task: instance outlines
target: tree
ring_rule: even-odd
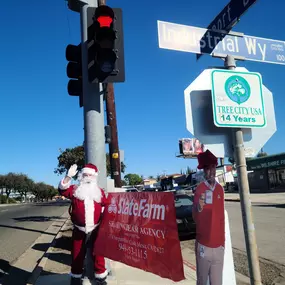
[[[151,179],[154,179],[154,176],[151,175],[147,178]]]
[[[130,174],[132,173],[125,175],[124,178],[128,185],[133,186],[137,185],[142,183],[143,181],[142,177],[137,174]]]
[[[106,162],[107,172],[107,176],[111,176],[111,168],[110,157],[109,153],[106,153]],[[125,170],[126,166],[122,161],[121,164],[121,172],[124,173],[125,173]]]
[[[66,172],[70,167],[73,164],[77,164],[78,168],[78,170],[80,170],[84,167],[85,163],[85,156],[84,147],[82,146],[76,146],[78,147],[71,148],[67,148],[67,149],[63,151],[60,149],[60,154],[57,159],[58,159],[58,165],[54,172],[55,173],[59,175],[61,175]],[[110,176],[111,174],[111,168],[109,155],[107,152],[106,157],[106,161],[107,175]],[[124,173],[125,171],[126,166],[122,161],[121,163],[121,172]]]
[[[188,175],[192,173],[195,173],[196,171],[191,169],[189,166],[187,166],[186,173]]]
[[[67,149],[63,151],[60,149],[60,154],[57,159],[58,159],[58,165],[54,172],[59,175],[61,175],[67,171],[73,164],[77,164],[79,170],[81,170],[84,166],[85,162],[85,158],[84,147],[82,146],[76,146],[78,147],[71,148],[67,148]]]
[[[31,191],[31,193],[34,186],[34,181],[27,176],[28,175],[22,174],[18,174],[17,177],[16,189],[14,190],[18,190],[17,191],[21,196],[21,202],[24,195],[25,199],[26,202],[26,197],[28,192]]]
[[[9,172],[6,176],[4,180],[5,182],[5,191],[7,199],[8,202],[11,193],[17,186],[16,178],[16,174],[11,172]]]

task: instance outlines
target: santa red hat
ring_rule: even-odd
[[[90,163],[88,164],[86,164],[82,170],[82,173],[85,174],[98,175],[98,168],[94,165]]]
[[[209,150],[205,150],[207,151],[205,152],[200,153],[197,157],[198,159],[198,169],[202,169],[206,167],[206,166],[213,165],[218,165],[218,161],[216,156],[211,152]]]

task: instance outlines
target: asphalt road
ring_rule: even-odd
[[[9,271],[11,263],[21,256],[46,229],[68,209],[69,204],[66,202],[45,202],[47,203],[24,204],[9,206],[0,206],[0,280],[1,282],[1,277]]]
[[[285,265],[285,205],[279,205],[259,204],[253,203],[252,209],[256,233],[259,256]],[[241,212],[240,207],[240,203],[236,202],[227,202],[226,207],[229,217],[230,226],[232,243],[233,247],[245,251],[245,243]]]

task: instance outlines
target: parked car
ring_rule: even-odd
[[[188,236],[195,235],[196,231],[196,227],[192,214],[193,200],[193,196],[191,196],[184,194],[175,194],[175,200],[176,218],[178,229],[178,233],[180,237],[184,237]]]
[[[137,188],[128,188],[127,187],[126,192],[139,192]]]

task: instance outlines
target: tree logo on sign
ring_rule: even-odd
[[[226,80],[225,85],[225,91],[228,97],[234,102],[235,102],[240,105],[241,104],[245,102],[249,99],[251,91],[249,83],[242,77],[241,76],[233,75],[235,76],[231,76]]]

